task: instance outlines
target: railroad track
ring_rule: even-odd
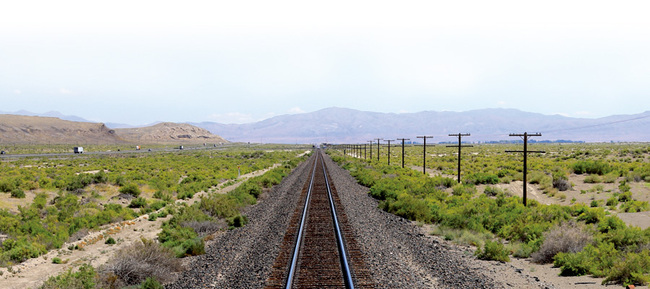
[[[356,242],[339,199],[335,187],[331,184],[321,151],[317,150],[313,158],[313,164],[311,168],[311,175],[303,187],[298,208],[294,212],[288,229],[285,234],[281,250],[274,264],[272,273],[266,283],[266,288],[322,288],[326,287],[343,288],[374,288],[371,276],[364,263],[362,255]]]

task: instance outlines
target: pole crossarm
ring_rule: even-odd
[[[457,179],[458,183],[461,183],[461,148],[464,147],[474,147],[471,145],[462,145],[462,140],[460,139],[464,136],[470,136],[470,134],[468,133],[460,133],[456,134],[449,134],[449,136],[457,136],[458,138],[458,145],[449,145],[446,147],[457,147],[458,149],[458,158],[457,175]]]
[[[523,203],[525,207],[527,204],[527,155],[530,153],[545,153],[545,151],[528,151],[528,138],[535,136],[541,136],[541,133],[529,134],[526,132],[522,134],[514,134],[512,133],[508,136],[513,136],[522,137],[524,142],[524,149],[521,151],[506,150],[506,152],[511,153],[523,153],[523,163],[524,161],[523,168]]]

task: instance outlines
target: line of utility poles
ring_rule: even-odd
[[[527,206],[527,173],[528,169],[527,162],[529,153],[545,153],[545,151],[532,151],[528,150],[528,141],[531,137],[542,136],[541,133],[530,133],[524,132],[523,134],[519,133],[512,133],[508,136],[515,137],[522,137],[524,146],[522,150],[506,150],[507,153],[523,153],[523,202],[524,206]],[[388,150],[387,161],[390,166],[390,151],[391,141],[396,141],[393,139],[389,139],[375,138],[366,142],[369,144],[363,144],[363,155],[364,159],[367,159],[367,149],[369,152],[369,159],[372,160],[372,146],[376,140],[377,143],[377,161],[380,161],[380,141],[386,141],[388,144]],[[458,148],[458,155],[457,178],[458,183],[461,183],[461,170],[462,148],[465,147],[474,147],[471,145],[462,145],[462,136],[469,136],[472,134],[466,133],[458,133],[456,134],[449,134],[449,136],[458,137],[458,145],[449,145],[446,147],[454,147]],[[427,139],[433,138],[433,136],[425,135],[417,136],[417,138],[423,139],[423,165],[422,170],[423,174],[426,174],[426,155]],[[345,155],[347,151],[360,158],[361,152],[361,145],[343,145],[342,147]],[[411,139],[405,138],[397,138],[396,140],[401,140],[402,144],[402,161],[401,165],[403,169],[405,165],[405,141]]]

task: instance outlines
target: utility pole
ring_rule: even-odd
[[[422,138],[424,139],[423,152],[423,174],[426,174],[426,139],[429,138],[433,138],[433,136],[429,136],[423,135],[425,136],[417,136],[417,138]]]
[[[404,146],[405,140],[409,140],[411,139],[399,138],[397,139],[402,141],[402,168],[404,168]]]
[[[511,134],[508,136],[518,136],[523,137],[524,145],[524,151],[512,151],[506,150],[506,152],[512,153],[519,152],[523,153],[523,163],[524,161],[523,168],[523,202],[524,206],[527,206],[527,153],[545,153],[545,151],[528,151],[527,145],[529,137],[536,136],[541,136],[541,133],[529,134],[526,132],[522,134]]]
[[[367,159],[367,148],[366,150],[367,144],[363,144],[364,154],[364,160]]]
[[[390,142],[395,140],[383,140],[388,142],[388,165],[390,165]]]
[[[375,141],[371,140],[366,142],[370,143],[369,144],[368,149],[369,147],[369,155],[371,161],[372,159],[372,145],[374,142]]]
[[[470,136],[470,134],[469,133],[461,134],[463,133],[460,133],[456,134],[449,134],[449,136],[457,136],[458,138],[458,145],[456,146],[452,146],[450,145],[446,147],[458,147],[458,160],[457,175],[457,179],[458,183],[461,183],[461,148],[464,147],[473,147],[470,145],[462,145],[461,138],[463,136]]]
[[[381,138],[377,138],[374,140],[377,140],[377,159],[379,162],[380,153],[379,148],[380,150],[380,140],[382,140]]]

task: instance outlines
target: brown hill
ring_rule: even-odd
[[[0,144],[115,144],[122,143],[151,144],[155,143],[166,144],[171,143],[176,144],[205,143],[216,144],[227,143],[228,141],[203,129],[188,124],[162,123],[150,127],[119,129],[110,129],[101,123],[81,122],[74,122],[52,117],[43,117],[0,114]]]
[[[76,122],[63,120],[52,117],[43,117],[10,115],[2,114],[0,117],[0,143],[7,144],[97,144],[118,143],[123,142],[115,133],[115,131],[108,128],[103,123]]]
[[[126,141],[134,143],[200,143],[221,144],[229,142],[217,135],[212,134],[208,130],[187,124],[171,123],[160,123],[153,126],[137,128],[124,128],[115,130],[118,136],[119,136]]]

